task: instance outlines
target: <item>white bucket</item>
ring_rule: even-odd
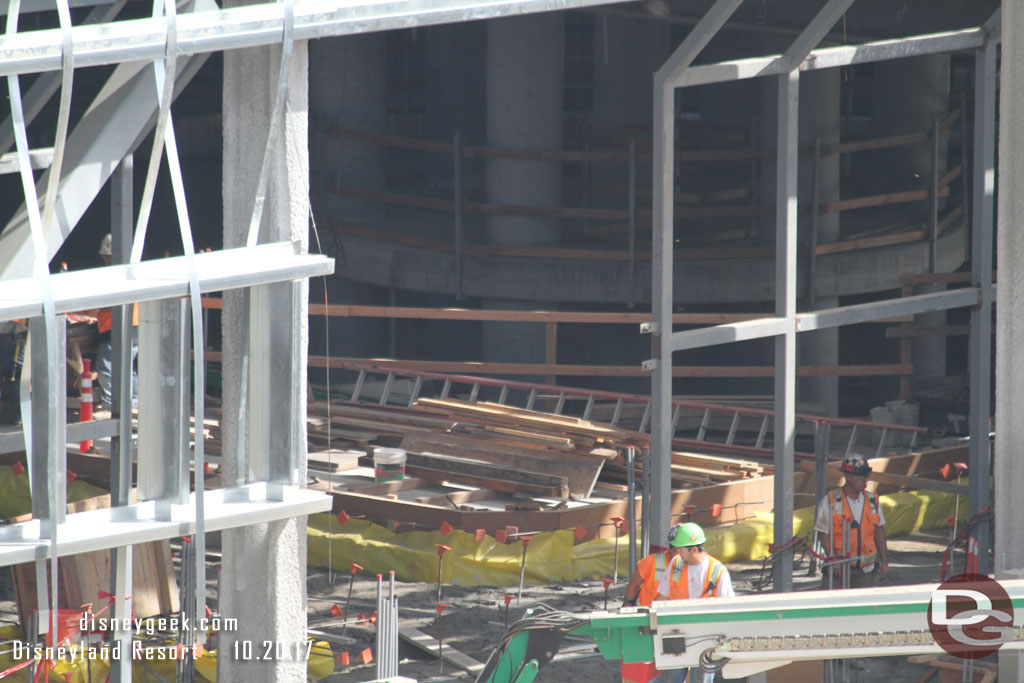
[[[400,448],[380,447],[375,447],[373,451],[374,470],[376,483],[400,480],[404,479],[406,459],[406,451]]]

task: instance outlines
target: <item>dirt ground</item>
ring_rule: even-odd
[[[505,633],[504,593],[516,595],[519,587],[486,587],[442,586],[442,601],[448,604],[439,626],[435,623],[437,583],[396,583],[401,627],[412,626],[436,638],[441,633],[445,650],[452,648],[483,663]],[[344,606],[351,575],[334,573],[332,584],[325,569],[310,567],[308,574],[308,617],[310,628],[322,631],[332,639],[335,655],[347,650],[352,665],[346,667],[336,661],[334,674],[323,680],[329,683],[351,683],[374,680],[375,664],[362,665],[357,654],[375,646],[375,627],[367,623],[347,627],[343,637],[340,620],[331,616],[332,605]],[[888,586],[937,582],[948,531],[931,531],[889,541],[891,573]],[[588,639],[568,636],[555,659],[540,671],[537,682],[584,681],[588,683],[612,683],[620,680],[618,661],[604,661]],[[547,586],[525,586],[521,600],[514,598],[507,612],[510,624],[520,617],[526,608],[537,603],[580,615],[605,608],[605,592],[600,580]],[[910,663],[903,657],[850,660],[847,679],[850,683],[903,682],[921,681],[929,669],[925,666]],[[399,674],[420,681],[474,681],[473,677],[445,662],[443,670],[436,657],[403,642],[400,651]],[[353,584],[350,615],[371,614],[376,608],[377,577],[357,574]],[[738,594],[752,594],[771,571],[762,571],[762,563],[730,563],[734,588]],[[8,572],[0,572],[0,622],[17,622]],[[813,590],[819,587],[820,576],[809,576],[807,561],[797,561],[794,576],[795,590]],[[621,604],[626,582],[623,576],[608,590],[608,607],[614,609]],[[960,571],[962,558],[958,555],[956,571]],[[211,604],[216,604],[215,594],[211,594]]]
[[[504,634],[505,613],[503,593],[517,594],[518,587],[466,587],[443,585],[441,600],[451,606],[444,611],[440,626],[445,648],[451,647],[483,663]],[[948,532],[936,531],[890,540],[890,576],[887,585],[937,582]],[[603,660],[586,639],[571,637],[563,642],[559,655],[538,674],[537,681],[586,681],[596,683],[619,681],[619,662]],[[509,608],[510,623],[520,617],[526,607],[538,603],[577,614],[604,609],[605,592],[600,580],[548,586],[525,586],[521,601],[515,598]],[[413,625],[436,638],[439,630],[434,621],[437,584],[396,583],[401,626]],[[921,680],[928,671],[927,666],[908,663],[904,656],[850,660],[847,680],[853,683],[884,681],[897,683]],[[308,612],[311,626],[330,618],[329,609],[335,604],[344,605],[350,575],[335,575],[334,585],[329,585],[326,569],[309,568],[308,590],[311,597]],[[419,681],[474,680],[471,676],[445,662],[443,672],[437,658],[403,642],[400,652],[399,674]],[[376,577],[356,576],[349,612],[371,614],[376,607]],[[730,569],[736,594],[752,594],[761,580],[762,564],[732,562]],[[349,626],[344,639],[352,641],[334,645],[339,650],[348,650],[354,665],[361,650],[374,647],[375,629],[370,625]],[[351,683],[374,679],[375,664],[344,667],[337,663],[335,674],[325,679],[329,683]],[[794,577],[795,590],[813,590],[819,587],[820,576],[808,576],[807,561],[798,562]],[[609,589],[608,606],[613,609],[621,603],[626,581],[620,577],[620,582]],[[323,626],[324,633],[340,634],[340,627]]]

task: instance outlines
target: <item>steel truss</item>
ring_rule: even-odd
[[[972,515],[989,505],[989,448],[991,313],[995,295],[992,273],[996,59],[1000,22],[998,11],[983,27],[859,45],[814,49],[854,0],[830,0],[784,54],[695,66],[691,63],[741,3],[737,0],[718,0],[654,77],[654,159],[652,323],[641,330],[652,333],[652,359],[644,364],[652,373],[652,449],[656,468],[652,498],[654,538],[666,535],[671,503],[670,479],[672,352],[765,337],[775,338],[775,428],[774,450],[775,496],[774,543],[785,544],[792,538],[796,341],[796,333],[904,315],[971,307],[971,484],[970,507]],[[975,151],[972,262],[972,284],[970,288],[797,314],[796,307],[797,195],[799,78],[802,71],[961,50],[974,50],[976,57]],[[681,332],[672,331],[673,291],[673,202],[676,88],[733,81],[756,77],[774,77],[778,84],[775,316]],[[792,590],[792,554],[784,554],[774,567],[774,586],[779,592]],[[986,521],[976,529],[982,562],[987,562],[990,532]]]

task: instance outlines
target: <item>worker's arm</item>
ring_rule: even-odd
[[[827,557],[832,556],[833,550],[829,542],[829,536],[826,532],[817,531],[816,535],[818,547],[821,549],[824,556]],[[840,565],[831,565],[830,568],[834,575],[838,576]]]
[[[630,606],[635,605],[640,592],[642,582],[642,578],[639,571],[634,571],[626,588],[623,606]]]
[[[887,542],[885,530],[883,525],[875,525],[874,537],[876,548],[879,557],[878,580],[884,580],[888,574]]]

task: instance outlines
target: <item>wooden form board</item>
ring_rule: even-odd
[[[431,504],[387,499],[352,491],[332,493],[334,515],[343,510],[352,516],[358,515],[382,524],[391,521],[437,527],[446,521],[455,528],[471,532],[477,529],[485,529],[490,535],[511,525],[524,532],[571,529],[581,525],[587,529],[583,540],[614,536],[613,517],[627,518],[628,501],[625,497],[614,501],[556,510],[522,511],[459,510],[446,503]],[[690,518],[705,527],[749,518],[755,511],[772,510],[773,477],[767,476],[673,492],[671,507],[674,521],[689,503],[697,508]],[[808,482],[813,492],[813,476],[805,472],[796,472],[797,490],[806,490]],[[727,507],[719,518],[713,518],[709,511],[713,503],[720,503]],[[798,498],[797,507],[813,504],[813,497]],[[633,506],[639,519],[640,500],[638,496]]]
[[[604,459],[567,453],[542,451],[538,449],[521,449],[453,434],[440,434],[425,432],[411,432],[406,434],[401,447],[409,451],[424,453],[440,453],[488,462],[518,469],[524,472],[533,472],[565,477],[569,495],[589,497],[604,466]]]
[[[930,489],[939,478],[938,472],[943,466],[955,462],[967,462],[969,458],[969,447],[964,445],[907,454],[867,459],[873,471],[868,483],[873,479],[878,482],[876,493],[883,494],[894,492],[904,488],[917,488]],[[827,468],[826,482],[829,487],[840,486],[842,479],[842,475],[838,468],[839,462],[831,462]],[[911,486],[908,480],[900,479],[894,483],[880,481],[879,472],[923,480],[916,486]],[[811,470],[814,464],[804,463],[800,466]],[[949,490],[947,486],[941,490]]]
[[[398,628],[399,637],[406,641],[433,656],[439,656],[445,661],[471,674],[477,675],[484,670],[485,664],[478,661],[446,645],[442,647],[438,640],[416,628],[407,626]]]
[[[175,612],[179,609],[178,590],[168,541],[164,540],[133,546],[132,605],[135,615],[140,618]],[[110,551],[96,551],[62,558],[58,562],[59,576],[60,608],[79,609],[83,604],[92,603],[94,612],[106,607],[107,601],[98,597],[99,591],[110,592]],[[28,619],[37,607],[35,568],[34,562],[12,566],[13,580],[19,616],[23,629],[27,628]]]
[[[562,498],[568,497],[568,485],[565,477],[522,471],[512,468],[485,462],[434,454],[407,452],[405,471],[417,477],[431,481],[449,481],[471,485],[487,486],[498,491],[527,493],[539,496]],[[372,458],[365,456],[359,462],[365,466],[372,466]]]
[[[178,591],[169,542],[165,540],[133,546],[133,608],[136,616],[145,617],[173,612],[179,609]],[[98,598],[98,591],[111,592],[110,551],[97,551],[59,558],[58,564],[60,608],[78,609],[85,603],[92,603],[97,612],[106,602]],[[37,607],[35,571],[34,562],[12,566],[13,580],[21,626],[27,628],[28,618]],[[110,495],[106,494],[67,504],[69,514],[110,507]],[[17,522],[31,520],[30,514],[6,521]],[[131,499],[134,503],[136,492],[133,488]]]

